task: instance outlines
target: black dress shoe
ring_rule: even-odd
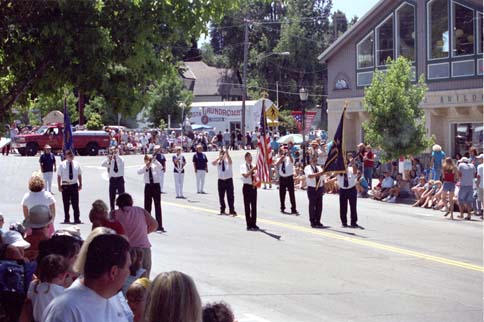
[[[280,212],[284,214],[286,213],[285,210],[286,209],[281,209]]]
[[[256,225],[255,224],[252,228],[255,230],[259,230],[260,228]]]
[[[294,211],[292,211],[291,214],[298,216],[301,214],[296,210]]]
[[[61,224],[71,224],[71,222],[69,221],[65,221],[61,222]]]
[[[342,225],[343,228],[348,228],[348,225],[344,223]]]
[[[232,210],[228,213],[233,216],[237,216],[237,214],[235,210]]]
[[[84,223],[78,220],[73,222],[75,223],[73,224],[82,224]]]
[[[220,210],[220,215],[227,215],[225,211],[225,210],[221,211]]]
[[[158,227],[157,232],[162,233],[166,232],[166,230],[162,227],[160,228],[159,229]]]

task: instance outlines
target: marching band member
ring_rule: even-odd
[[[155,211],[156,219],[158,223],[157,232],[165,232],[162,222],[161,198],[160,185],[160,174],[163,170],[162,166],[156,159],[154,155],[153,156],[145,155],[144,159],[145,165],[139,168],[137,173],[144,176],[145,187],[144,192],[144,208],[147,212],[151,214],[152,202],[154,202]]]
[[[163,189],[164,183],[164,175],[166,171],[166,159],[161,149],[161,147],[160,145],[156,145],[154,148],[154,154],[155,156],[157,161],[162,165],[163,169],[160,173],[160,190],[162,194],[164,193]]]
[[[321,221],[323,206],[324,182],[325,177],[323,174],[322,168],[317,165],[318,161],[318,156],[313,154],[310,160],[310,164],[306,166],[304,170],[306,177],[307,189],[307,193],[309,201],[309,215],[310,223],[312,228],[325,228]]]
[[[285,205],[286,189],[289,193],[291,205],[291,214],[299,215],[299,214],[296,208],[295,192],[294,181],[294,160],[292,154],[288,150],[284,148],[280,148],[279,153],[279,157],[276,163],[276,168],[278,169],[279,179],[279,186],[280,208],[281,213],[285,213]]]
[[[104,160],[101,166],[107,168],[109,176],[109,187],[110,209],[111,211],[115,210],[115,202],[116,194],[120,194],[125,192],[124,169],[124,159],[119,156],[119,150],[115,147],[110,147],[108,157]]]
[[[184,170],[184,168],[186,164],[186,160],[184,156],[182,154],[182,149],[179,145],[176,148],[176,153],[173,157],[172,159],[174,166],[174,177],[176,192],[176,198],[181,199],[185,199],[183,192]]]
[[[226,207],[225,200],[225,194],[227,194],[228,203],[229,207],[229,214],[235,216],[237,215],[234,208],[234,192],[232,164],[232,160],[227,149],[225,152],[222,147],[218,158],[213,161],[211,165],[217,166],[218,176],[218,189],[220,208],[220,213],[224,216]]]
[[[344,174],[339,174],[337,178],[340,189],[339,193],[340,213],[340,217],[343,227],[348,227],[347,222],[347,210],[348,202],[350,206],[351,220],[350,228],[362,228],[357,223],[358,219],[357,214],[357,192],[356,188],[357,168],[355,160],[351,152],[347,154],[348,165],[346,169]]]
[[[245,214],[247,226],[247,230],[257,230],[260,228],[256,225],[257,217],[257,188],[255,180],[255,174],[257,170],[257,166],[252,166],[252,156],[250,152],[245,153],[245,163],[240,166],[240,172],[242,176],[243,186],[243,191]]]

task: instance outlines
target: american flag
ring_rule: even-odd
[[[271,183],[270,168],[271,163],[272,165],[272,156],[270,144],[270,139],[269,134],[267,130],[267,122],[265,110],[265,100],[263,100],[262,107],[260,122],[260,134],[258,142],[257,161],[257,169],[256,180],[258,187],[263,183]]]

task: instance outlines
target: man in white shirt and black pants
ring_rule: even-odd
[[[281,148],[279,151],[279,158],[276,163],[276,168],[278,169],[279,177],[279,185],[280,207],[280,211],[285,214],[285,202],[286,190],[288,190],[291,204],[291,213],[296,215],[300,215],[299,214],[296,208],[295,192],[294,181],[294,160],[291,154],[287,149]]]
[[[144,190],[144,208],[147,212],[151,214],[152,202],[154,202],[155,212],[156,219],[158,223],[157,232],[165,232],[162,222],[161,198],[160,183],[160,173],[163,169],[162,165],[158,162],[154,156],[151,157],[146,154],[144,158],[145,165],[138,169],[137,173],[144,176],[145,189]]]
[[[69,207],[71,203],[74,213],[74,224],[81,224],[80,218],[79,201],[79,193],[82,189],[82,172],[78,162],[74,160],[74,156],[72,150],[67,150],[65,153],[65,160],[61,162],[58,168],[57,181],[59,189],[62,195],[64,210],[64,224],[70,224]]]
[[[357,192],[356,188],[357,174],[357,168],[355,164],[355,160],[350,152],[347,155],[348,165],[346,169],[344,174],[339,174],[338,177],[339,193],[340,213],[340,217],[343,227],[348,227],[347,222],[347,206],[349,202],[350,206],[351,220],[350,228],[362,228],[357,223],[358,219],[357,214]]]
[[[233,181],[232,160],[229,154],[228,150],[224,151],[223,146],[218,158],[212,162],[212,165],[217,166],[218,176],[218,190],[220,206],[220,214],[225,215],[226,204],[225,203],[225,194],[227,194],[227,198],[229,207],[229,214],[235,216],[237,215],[234,208],[234,188]]]
[[[317,164],[318,160],[318,156],[313,154],[310,160],[310,164],[305,167],[304,171],[306,176],[307,192],[308,197],[309,201],[309,215],[310,223],[312,228],[325,228],[321,221],[323,206],[324,180],[323,170]]]
[[[245,214],[247,226],[247,230],[259,230],[259,228],[256,224],[257,218],[257,187],[255,184],[255,174],[257,170],[257,166],[252,166],[252,156],[250,152],[245,153],[245,163],[240,166],[240,172],[242,176],[243,186],[243,193]]]
[[[116,194],[121,194],[125,192],[124,169],[124,159],[119,156],[117,148],[111,146],[108,157],[102,164],[102,166],[107,168],[109,176],[109,190],[110,208],[111,212],[115,210],[115,202]]]

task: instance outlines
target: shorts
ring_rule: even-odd
[[[223,147],[224,143],[223,145],[223,142],[219,141],[220,142],[217,142],[218,147]]]
[[[443,191],[446,192],[454,192],[455,190],[455,183],[451,182],[444,182],[443,185]]]
[[[471,186],[461,186],[459,190],[458,198],[459,204],[465,204],[469,205],[473,204],[473,199],[474,201],[473,194],[473,187]]]

